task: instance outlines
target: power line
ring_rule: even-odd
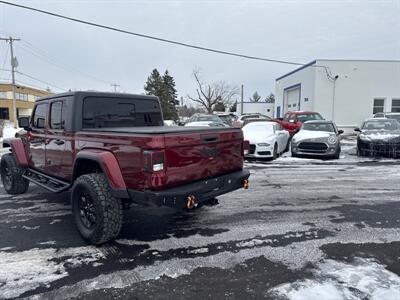
[[[51,86],[60,90],[67,91],[67,89],[60,87],[56,85],[52,84],[48,82],[27,74],[19,71],[16,71],[16,73],[29,78],[33,80],[35,80],[44,84]]]
[[[35,80],[42,83],[52,87],[63,91],[67,91],[67,89],[60,87],[56,85],[40,79],[33,76],[17,70],[15,70],[15,74],[16,73],[23,76],[27,77],[33,80]],[[10,72],[12,70],[8,69],[0,68],[0,71],[6,71]]]
[[[90,74],[81,71],[81,70],[77,69],[74,67],[59,63],[55,62],[58,60],[56,58],[50,55],[43,50],[24,40],[22,43],[24,45],[20,45],[17,47],[21,49],[24,51],[28,52],[32,55],[50,64],[66,71],[74,73],[78,73],[82,75],[92,79],[93,80],[107,84],[111,84],[111,82],[104,80]]]
[[[0,1],[0,3],[44,14],[64,19],[71,21],[80,23],[91,26],[109,30],[117,32],[149,39],[190,48],[231,56],[239,57],[247,59],[263,61],[294,65],[305,65],[302,63],[294,62],[267,58],[248,55],[227,51],[220,50],[201,46],[185,43],[167,39],[149,35],[134,32],[105,25],[67,16],[44,10],[39,9],[32,7],[27,6],[13,3],[6,1]]]

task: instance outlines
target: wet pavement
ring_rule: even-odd
[[[241,190],[219,197],[219,206],[205,207],[184,213],[167,209],[134,207],[125,213],[124,226],[118,240],[100,247],[87,246],[77,232],[70,213],[69,193],[51,194],[31,185],[28,193],[18,196],[9,196],[0,188],[0,298],[29,297],[39,299],[63,299],[67,298],[96,299],[112,298],[125,299],[248,299],[400,299],[400,255],[398,251],[400,244],[400,161],[385,159],[359,158],[355,156],[354,141],[343,141],[343,154],[339,160],[294,159],[287,154],[275,161],[245,163],[252,172],[250,190]]]

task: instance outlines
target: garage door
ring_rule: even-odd
[[[297,88],[290,89],[285,91],[286,97],[286,102],[285,100],[286,106],[286,110],[284,111],[295,111],[300,109],[299,107],[300,91],[300,87],[295,87]]]

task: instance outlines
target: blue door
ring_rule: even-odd
[[[277,106],[277,110],[276,115],[277,118],[280,118],[281,111],[281,107],[279,106]]]

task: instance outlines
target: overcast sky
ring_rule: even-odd
[[[250,55],[306,63],[318,58],[347,59],[400,59],[400,1],[197,1],[43,1],[11,1],[18,3],[136,32],[192,44]],[[91,89],[111,91],[111,83],[120,84],[120,90],[133,93],[142,93],[144,83],[152,69],[168,70],[175,79],[179,96],[193,95],[195,86],[191,72],[196,67],[201,68],[203,79],[210,82],[223,80],[238,85],[243,84],[246,100],[256,91],[264,97],[274,90],[275,78],[292,70],[295,66],[274,63],[255,61],[215,54],[104,30],[0,4],[0,34],[21,38],[22,42],[15,42],[15,53],[19,62],[18,70],[65,89]],[[7,46],[4,41],[0,43],[0,68],[9,68],[9,54],[6,62]],[[17,80],[41,87],[47,85],[17,74]],[[9,72],[0,71],[0,80],[9,79]]]

